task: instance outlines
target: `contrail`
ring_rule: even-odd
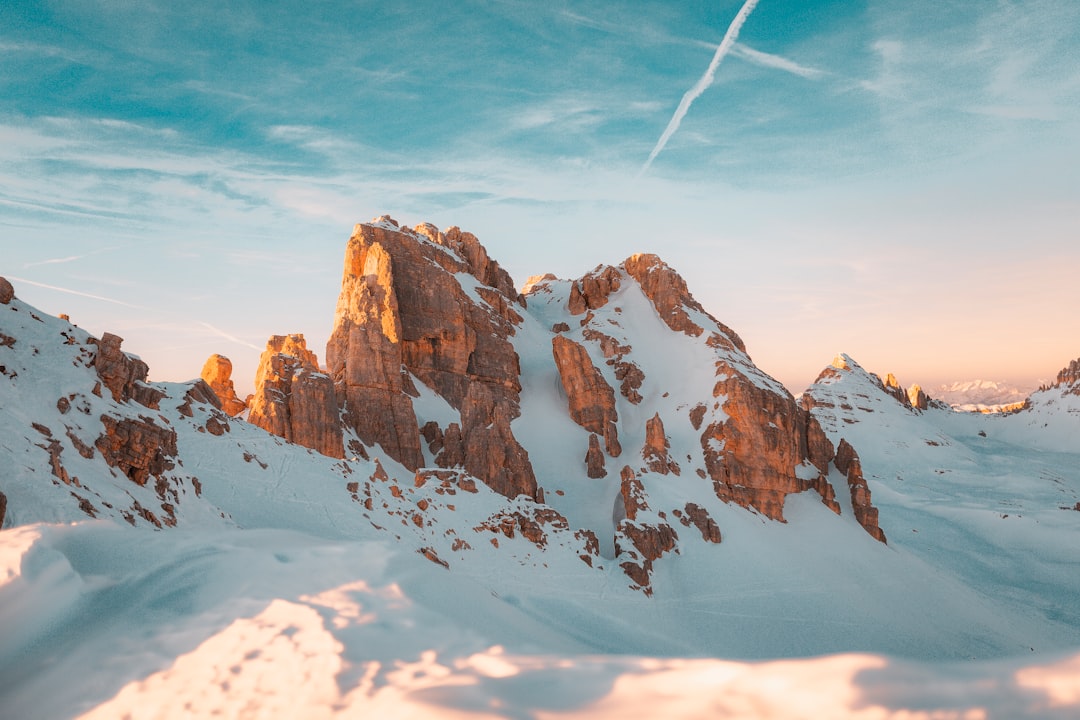
[[[13,276],[8,276],[9,279],[46,289],[101,301],[137,309],[144,309],[139,306],[111,298],[47,284]]]
[[[639,177],[647,171],[654,160],[664,148],[671,136],[675,133],[693,101],[703,93],[712,83],[719,64],[732,48],[745,21],[759,0],[746,0],[729,26],[706,71],[693,87],[685,93],[670,121],[638,174]]]
[[[235,343],[261,352],[264,348],[255,345],[238,338],[206,322],[200,322],[200,324],[214,334],[225,339]]]

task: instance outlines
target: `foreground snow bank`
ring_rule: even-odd
[[[67,526],[33,525],[0,532],[0,704],[6,716],[23,718],[368,717],[654,718],[659,717],[907,718],[1074,717],[1080,710],[1080,653],[968,663],[920,663],[864,653],[747,663],[713,658],[650,658],[589,653],[487,589],[447,573],[441,592],[432,593],[430,561],[381,541],[333,542],[286,530],[141,533],[100,521]]]

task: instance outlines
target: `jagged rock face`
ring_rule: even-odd
[[[591,309],[597,309],[604,306],[608,301],[609,296],[620,288],[621,282],[621,276],[619,271],[616,267],[600,265],[593,272],[572,283],[568,304],[568,309],[572,315],[580,315]]]
[[[622,267],[638,282],[646,296],[650,299],[660,318],[673,330],[697,337],[705,330],[691,319],[688,309],[695,311],[714,323],[741,352],[746,353],[745,344],[735,332],[709,315],[690,293],[682,277],[654,254],[635,254],[623,262]]]
[[[653,563],[665,553],[675,549],[679,536],[667,522],[640,522],[639,515],[650,510],[642,482],[629,466],[624,466],[620,474],[620,494],[616,499],[614,517],[616,521],[615,544],[616,557],[623,558],[619,565],[629,577],[648,595],[652,595],[651,578]]]
[[[717,496],[724,501],[754,508],[769,518],[783,521],[784,500],[787,495],[813,489],[818,491],[826,505],[836,508],[821,474],[816,480],[806,480],[797,476],[796,467],[808,461],[823,473],[831,453],[831,447],[821,430],[795,402],[792,397],[755,384],[731,368],[720,368],[720,375],[714,390],[715,397],[726,397],[722,407],[729,419],[709,424],[701,436],[708,474],[713,480]]]
[[[842,439],[839,444],[835,460],[835,464],[838,470],[846,475],[850,491],[851,500],[856,519],[870,535],[880,542],[885,543],[887,539],[878,524],[878,509],[872,505],[871,494],[863,475],[859,456],[851,445]]]
[[[888,394],[895,398],[898,402],[907,407],[918,410],[926,410],[930,405],[932,401],[917,383],[908,388],[903,388],[892,373],[888,373],[884,380],[880,381],[882,389]]]
[[[580,344],[561,335],[552,337],[552,349],[561,382],[568,399],[570,416],[581,427],[604,438],[606,451],[616,458],[621,452],[616,423],[618,419],[615,403],[615,393],[598,369],[593,365],[586,349]]]
[[[131,480],[140,485],[145,485],[150,477],[160,477],[162,473],[175,467],[173,461],[177,455],[176,432],[173,428],[160,426],[151,418],[117,418],[103,414],[100,419],[106,431],[97,439],[95,445],[109,465],[119,470]]]
[[[2,492],[0,492],[0,527],[2,529],[4,520],[6,514],[7,504],[7,499],[6,495]]]
[[[13,285],[5,278],[0,276],[0,304],[7,305],[14,299],[15,295]],[[0,518],[2,518],[2,514],[0,514]]]
[[[101,339],[91,338],[90,342],[98,347],[94,360],[94,367],[98,375],[116,402],[125,402],[133,398],[150,408],[155,402],[144,393],[140,393],[140,385],[145,383],[148,375],[148,367],[145,362],[122,351],[121,346],[123,339],[111,333],[105,332]]]
[[[595,433],[591,433],[589,439],[589,446],[585,457],[586,473],[589,478],[596,479],[606,477],[607,473],[605,465],[605,457],[600,445],[599,438]]]
[[[652,472],[664,475],[670,474],[680,475],[679,465],[670,458],[668,452],[670,445],[665,432],[663,422],[658,412],[646,422],[646,438],[642,453],[647,468]]]
[[[676,510],[675,514],[683,525],[688,527],[692,524],[701,532],[703,540],[716,544],[723,542],[721,532],[715,520],[711,517],[706,509],[694,503],[686,503],[685,508],[685,514]]]
[[[287,440],[310,448],[330,457],[340,458],[344,456],[342,431],[333,381],[319,369],[316,355],[307,349],[303,335],[271,336],[261,357],[255,380],[255,392],[251,400],[249,422]]]
[[[403,359],[401,339],[402,331],[391,256],[379,239],[390,240],[390,230],[358,226],[347,245],[344,272],[333,332],[327,346],[327,363],[346,422],[366,444],[379,444],[386,453],[410,469],[416,469],[423,464],[416,418],[402,375]]]
[[[503,495],[512,498],[522,494],[532,498],[537,497],[537,485],[528,454],[512,434],[510,427],[512,410],[516,412],[518,405],[508,403],[504,395],[490,385],[478,382],[470,385],[462,407],[462,434],[464,450],[464,467],[471,474],[484,480],[489,487]]]
[[[520,371],[518,358],[509,339],[522,319],[515,307],[522,303],[508,274],[492,261],[474,236],[455,227],[443,233],[427,223],[408,231],[384,216],[372,224],[357,225],[347,245],[343,278],[333,332],[327,346],[327,362],[349,425],[365,443],[381,445],[388,454],[412,470],[423,465],[417,420],[411,402],[411,373],[461,412],[460,443],[447,436],[440,465],[460,458],[466,468],[503,494],[535,496],[536,482],[527,454],[513,436],[509,423],[519,415]]]
[[[228,357],[217,354],[213,354],[208,358],[203,367],[200,376],[211,388],[219,401],[222,410],[230,416],[235,416],[244,411],[247,407],[246,403],[237,397],[231,376],[232,370],[232,364]]]
[[[1052,388],[1066,388],[1066,393],[1080,395],[1080,358],[1070,362],[1068,366],[1061,370],[1057,376]]]

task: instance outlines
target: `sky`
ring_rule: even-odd
[[[20,298],[96,333],[111,331],[150,364],[152,380],[191,380],[212,352],[232,358],[237,389],[250,392],[259,353],[270,335],[301,332],[322,361],[340,283],[345,244],[353,225],[387,213],[408,226],[423,222],[472,231],[521,286],[529,275],[551,272],[568,279],[639,252],[656,252],[682,275],[705,309],[742,335],[755,362],[798,394],[839,351],[871,370],[925,386],[980,377],[1030,385],[1051,377],[1080,351],[1080,4],[1074,0],[960,1],[785,0],[637,3],[598,0],[403,2],[4,1],[0,19],[0,274],[12,281]]]

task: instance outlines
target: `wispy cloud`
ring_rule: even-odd
[[[258,346],[243,340],[216,327],[206,322],[201,322],[200,325],[208,330],[214,335],[222,338],[239,345],[261,352],[264,348]]]
[[[685,93],[670,121],[640,171],[639,176],[647,172],[652,163],[664,148],[671,137],[675,133],[694,100],[698,97],[712,84],[718,66],[734,45],[742,26],[759,0],[746,0],[729,26],[706,71],[694,86]]]
[[[142,309],[140,306],[115,299],[71,289],[43,283],[15,276],[8,276],[8,279],[41,288],[81,297],[110,303],[135,309]]]
[[[822,70],[802,65],[785,57],[760,51],[741,43],[736,43],[731,50],[732,54],[760,66],[783,71],[791,73],[807,79],[816,79],[825,74]]]
[[[74,255],[70,256],[54,258],[23,264],[24,269],[37,266],[55,264],[59,264],[71,262],[81,259],[86,256],[80,255]]]

